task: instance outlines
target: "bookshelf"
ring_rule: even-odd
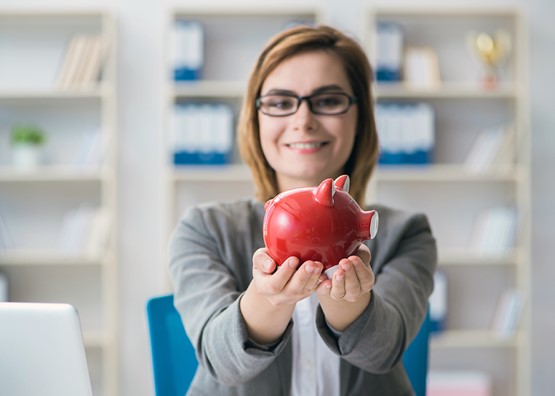
[[[0,244],[0,270],[8,279],[9,301],[62,302],[75,305],[80,314],[94,395],[118,396],[117,311],[117,239],[116,164],[117,147],[116,102],[116,21],[111,13],[102,9],[60,9],[0,10],[0,136],[0,216],[6,233],[1,235],[5,244]],[[72,38],[81,34],[98,37],[107,44],[104,56],[90,73],[88,81],[64,87],[60,85],[60,72]],[[15,122],[39,125],[46,133],[47,139],[40,164],[28,169],[19,169],[12,161],[10,131]],[[68,214],[84,205],[98,210],[103,215],[86,218],[81,228],[73,228],[78,244],[64,251],[64,227],[68,231]],[[91,67],[90,60],[79,63],[79,68]],[[88,244],[93,244],[95,249],[87,250]]]
[[[166,178],[167,225],[168,237],[181,214],[187,206],[198,202],[222,198],[222,191],[227,199],[231,199],[252,196],[254,189],[250,177],[250,172],[240,159],[235,149],[232,155],[231,163],[223,166],[209,165],[197,165],[175,166],[172,161],[171,132],[172,126],[171,122],[176,104],[199,103],[224,103],[232,108],[234,115],[234,125],[238,115],[249,72],[256,57],[268,39],[291,23],[306,22],[312,23],[322,21],[323,11],[317,7],[298,5],[288,5],[277,7],[273,5],[245,5],[237,4],[232,7],[224,6],[218,8],[197,6],[175,8],[169,12],[167,27],[166,43],[170,43],[176,21],[184,20],[201,22],[204,33],[204,63],[201,78],[193,81],[174,81],[172,66],[171,48],[167,48],[167,109],[166,113],[164,157],[167,165]],[[234,42],[233,49],[225,43]]]
[[[405,8],[369,7],[364,15],[361,38],[374,62],[378,44],[376,30],[377,24],[388,23],[400,27],[403,35],[403,51],[411,47],[429,47],[437,54],[441,80],[439,84],[427,87],[415,87],[403,81],[377,81],[375,88],[378,103],[406,104],[423,102],[431,105],[435,111],[435,143],[431,163],[423,165],[380,165],[370,192],[372,200],[407,209],[423,211],[429,216],[438,244],[439,268],[446,274],[448,286],[446,328],[432,338],[430,370],[482,371],[492,379],[492,395],[524,396],[530,394],[530,291],[530,138],[525,70],[526,53],[524,19],[519,10],[502,8]],[[508,31],[514,43],[496,86],[486,86],[481,83],[481,68],[467,46],[468,31],[494,32],[501,29]],[[490,253],[480,251],[471,244],[472,236],[479,232],[478,224],[485,210],[494,207],[512,207],[518,214],[518,228],[515,242],[502,251]],[[513,142],[505,159],[478,170],[472,169],[464,162],[482,130],[510,123]],[[501,296],[508,289],[515,289],[524,298],[524,307],[517,329],[506,337],[498,337],[491,327]]]
[[[378,103],[401,104],[427,103],[434,109],[434,145],[431,162],[423,165],[380,165],[367,192],[368,200],[428,214],[438,243],[439,268],[448,275],[448,313],[445,330],[432,339],[431,370],[481,370],[492,379],[493,396],[525,396],[530,394],[530,202],[530,140],[526,72],[526,34],[524,17],[519,10],[503,8],[411,7],[394,8],[363,6],[361,10],[360,39],[375,66],[375,27],[382,21],[394,22],[405,30],[406,45],[431,47],[438,56],[441,83],[430,87],[415,87],[401,82],[375,83],[374,90]],[[228,102],[237,114],[245,85],[245,78],[264,40],[276,31],[275,27],[288,18],[326,22],[325,10],[290,7],[278,9],[250,7],[246,10],[240,7],[233,9],[178,8],[169,13],[168,36],[176,19],[192,19],[201,22],[205,29],[205,66],[203,78],[196,81],[174,82],[168,69],[167,105],[165,135],[167,219],[168,237],[185,207],[203,201],[233,199],[252,195],[253,188],[249,169],[235,155],[231,164],[224,166],[196,165],[174,167],[171,161],[171,119],[175,102]],[[506,29],[513,39],[513,46],[497,86],[485,89],[481,82],[481,68],[467,48],[466,35],[471,30],[490,31]],[[515,242],[501,252],[489,253],[473,249],[470,242],[482,214],[486,209],[507,206],[518,211],[518,230]],[[482,131],[502,124],[509,124],[513,141],[506,156],[483,169],[472,169],[464,163]],[[498,337],[492,329],[492,323],[500,297],[507,289],[516,289],[524,297],[524,306],[517,329],[508,337]],[[241,26],[237,37],[232,38],[243,55],[241,61],[221,48],[229,39],[220,32],[235,25]],[[251,36],[259,37],[256,44]]]

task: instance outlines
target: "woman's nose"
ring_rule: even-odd
[[[311,112],[308,100],[302,100],[296,112],[293,114],[295,126],[296,129],[304,129],[311,130],[315,128],[315,124],[316,120],[313,113]]]

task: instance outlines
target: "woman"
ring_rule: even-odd
[[[238,143],[244,159],[253,172],[258,199],[196,206],[189,208],[175,230],[170,246],[170,269],[175,290],[175,304],[181,315],[188,335],[196,349],[199,367],[189,391],[190,395],[412,395],[412,389],[401,362],[403,351],[416,334],[425,316],[428,298],[432,291],[436,257],[436,245],[425,216],[407,213],[380,206],[372,206],[380,213],[380,229],[376,238],[363,244],[356,254],[341,261],[331,280],[322,271],[322,263],[289,257],[284,263],[275,263],[265,251],[262,233],[264,202],[279,193],[296,187],[317,186],[323,179],[349,174],[351,182],[350,194],[363,207],[366,187],[377,160],[378,145],[370,87],[372,72],[364,52],[355,41],[331,27],[303,27],[288,30],[274,37],[262,52],[251,74],[238,127]]]

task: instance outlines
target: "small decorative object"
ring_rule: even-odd
[[[46,138],[43,130],[37,126],[27,125],[16,125],[12,127],[11,139],[12,147],[12,158],[14,166],[19,169],[30,169],[39,165],[42,159],[42,148]]]
[[[484,67],[485,71],[483,79],[484,88],[495,88],[499,82],[499,78],[500,69],[508,57],[512,49],[512,42],[509,33],[503,30],[499,30],[494,34],[490,34],[483,32],[478,33],[472,32],[468,33],[467,41],[469,48],[473,52]]]
[[[412,46],[405,49],[404,70],[404,83],[414,88],[425,89],[437,89],[441,84],[439,62],[437,54],[431,47],[416,47]]]
[[[303,262],[309,260],[322,262],[327,276],[331,277],[335,271],[340,260],[354,254],[363,241],[374,238],[378,228],[378,213],[373,210],[365,212],[349,194],[349,176],[343,175],[334,181],[326,178],[318,187],[299,188],[284,192],[266,202],[263,229],[264,241],[271,257],[280,265],[289,257],[296,256]]]

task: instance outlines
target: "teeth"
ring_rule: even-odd
[[[321,147],[325,143],[319,142],[311,142],[309,143],[295,143],[289,144],[289,147],[296,149],[313,149]]]

